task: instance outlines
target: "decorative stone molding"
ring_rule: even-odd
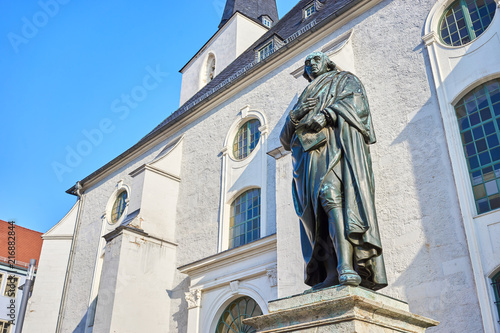
[[[195,308],[200,307],[201,301],[201,296],[202,292],[201,289],[194,289],[187,292],[185,292],[185,297],[186,301],[188,304],[188,309],[192,309]]]
[[[431,31],[431,32],[423,36],[422,39],[424,42],[426,46],[428,46],[432,44],[437,40],[437,36],[435,32],[433,31]]]
[[[277,266],[275,266],[267,269],[267,276],[270,282],[272,288],[277,286]]]
[[[291,153],[290,151],[286,151],[283,147],[284,146],[281,146],[267,152],[267,154],[277,160]]]
[[[390,297],[365,289],[347,286],[339,286],[310,293],[306,293],[269,302],[269,314],[246,319],[242,322],[255,328],[257,332],[279,333],[292,332],[392,332],[424,333],[428,327],[437,326],[439,322],[409,312],[408,304]]]
[[[240,110],[241,114],[241,118],[246,118],[248,115],[249,110],[250,112],[250,107],[251,106],[247,105]]]
[[[239,289],[239,281],[237,280],[235,281],[231,281],[230,284],[230,288],[233,294],[234,294],[238,293]]]

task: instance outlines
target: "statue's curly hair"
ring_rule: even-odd
[[[306,60],[311,57],[318,55],[326,59],[328,71],[333,71],[336,69],[336,65],[325,53],[321,52],[313,52],[306,57]],[[306,68],[304,68],[304,70],[303,77],[309,82],[313,81],[312,80],[308,74],[306,70]]]

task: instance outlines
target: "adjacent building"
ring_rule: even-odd
[[[268,301],[300,293],[309,288],[304,283],[298,223],[291,194],[291,155],[282,148],[278,137],[286,117],[308,82],[302,77],[305,57],[314,50],[326,53],[341,70],[353,72],[365,84],[378,143],[370,147],[376,184],[376,204],[390,286],[379,292],[408,302],[411,311],[442,322],[430,332],[500,332],[499,316],[500,246],[500,119],[499,4],[494,0],[302,0],[282,18],[278,18],[275,0],[228,0],[218,31],[182,68],[181,107],[131,148],[67,190],[78,199],[66,217],[45,235],[39,271],[25,326],[25,332],[159,332],[207,333],[222,332],[231,324],[235,331],[245,331],[239,319],[268,312]]]
[[[30,259],[39,259],[43,241],[41,237],[42,233],[19,226],[14,223],[10,223],[6,221],[0,220],[0,244],[2,244],[0,251],[0,309],[0,333],[13,333],[15,329],[15,325],[19,316],[19,309],[23,293],[31,291],[19,290],[25,282]]]

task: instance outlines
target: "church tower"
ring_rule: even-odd
[[[245,0],[227,0],[225,8],[221,22],[218,28],[221,28],[234,14],[234,13],[238,12],[248,17],[262,22],[262,18],[267,16],[271,21],[271,23],[278,21],[278,15],[277,8],[275,0],[255,0],[251,1]]]
[[[180,103],[181,106],[205,86],[275,24],[279,20],[276,3],[276,0],[227,0],[221,21],[219,25],[218,30],[209,40],[188,62],[180,71],[183,75],[182,80]]]

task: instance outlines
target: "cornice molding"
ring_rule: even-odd
[[[45,240],[71,240],[73,239],[73,235],[69,234],[67,235],[48,235],[46,236],[42,235],[42,239]]]
[[[257,256],[263,253],[275,252],[277,248],[277,241],[276,234],[271,235],[248,244],[219,253],[192,263],[179,267],[178,270],[182,273],[190,276],[202,274],[211,271],[222,268],[222,267],[234,265],[234,262],[238,261],[244,258],[249,258]]]
[[[153,166],[146,164],[144,164],[138,168],[128,174],[132,177],[135,177],[142,172],[146,170],[148,170],[173,180],[179,182],[182,180],[178,177]]]

